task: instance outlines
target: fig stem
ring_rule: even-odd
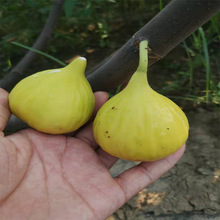
[[[139,64],[137,70],[138,71],[147,73],[145,72],[147,72],[148,64],[148,41],[146,40],[144,40],[140,42],[139,49]]]
[[[148,83],[147,77],[148,59],[148,41],[147,40],[141,41],[139,45],[139,64],[137,70],[132,76],[129,82],[127,87],[132,87],[136,89],[139,88],[143,88],[143,87],[139,85],[143,85],[146,88],[150,88],[149,84]]]

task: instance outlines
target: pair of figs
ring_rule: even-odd
[[[148,57],[148,42],[145,40],[140,43],[139,66],[131,78],[126,88],[105,103],[98,112],[93,123],[93,132],[96,141],[103,150],[116,157],[123,159],[135,161],[154,161],[165,157],[175,152],[184,144],[188,137],[189,126],[187,118],[181,109],[173,102],[169,99],[155,92],[149,85],[147,79]],[[46,133],[57,134],[67,133],[76,130],[88,121],[93,112],[95,100],[92,90],[84,75],[86,64],[86,58],[79,57],[67,66],[63,68],[39,72],[28,77],[19,82],[11,92],[9,96],[9,105],[12,113],[32,127],[38,130]]]

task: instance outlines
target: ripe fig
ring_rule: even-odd
[[[79,128],[88,121],[93,112],[95,102],[94,95],[90,86],[84,75],[86,64],[86,59],[83,57],[78,57],[65,67],[58,69],[52,69],[39,72],[25,78],[18,83],[9,94],[9,105],[12,113],[25,122],[31,127],[39,131],[52,134],[59,134],[71,132]]]
[[[181,109],[171,100],[157,93],[149,86],[147,78],[148,56],[148,42],[143,40],[140,44],[139,61],[139,65],[136,72],[134,73],[125,89],[113,97],[104,104],[98,112],[94,121],[93,128],[94,136],[96,141],[103,150],[116,157],[127,160],[138,161],[154,161],[166,157],[175,152],[184,144],[188,137],[189,124],[187,118]]]

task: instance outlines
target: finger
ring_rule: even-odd
[[[171,155],[165,158],[158,161],[152,162],[143,162],[132,168],[127,170],[115,178],[115,180],[123,191],[125,196],[125,200],[127,201],[128,200],[135,195],[140,191],[153,182],[172,168],[182,156],[184,152],[185,148],[184,144],[178,151]]]
[[[9,109],[8,98],[8,92],[4,90],[1,87],[0,89],[0,136],[4,135],[3,132],[4,128],[5,128],[7,123],[9,119],[11,114]]]
[[[100,148],[99,147],[96,151],[99,158],[104,165],[109,169],[116,163],[119,158],[113,156],[107,153]]]
[[[101,107],[108,99],[109,97],[107,92],[101,92],[103,91],[94,93],[95,99],[95,104],[94,111],[91,118],[92,118],[93,120],[96,115],[98,111]]]
[[[80,139],[84,141],[90,145],[93,149],[96,149],[98,145],[96,144],[93,133],[92,128],[93,124],[91,121],[90,123],[78,131],[75,135],[75,137]],[[93,114],[92,118],[94,119],[95,116],[98,110],[108,99],[108,93],[104,92],[96,92],[95,94],[94,92],[95,100],[95,105]]]

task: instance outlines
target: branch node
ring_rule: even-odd
[[[133,38],[133,42],[132,40],[131,47],[135,48],[134,49],[134,51],[136,54],[139,50],[139,46],[140,42],[144,40],[149,40],[144,36],[137,36],[137,38],[134,34]],[[148,46],[149,58],[149,59],[153,60],[153,63],[158,61],[163,58],[163,57],[157,54]],[[150,45],[150,42],[149,43]]]

